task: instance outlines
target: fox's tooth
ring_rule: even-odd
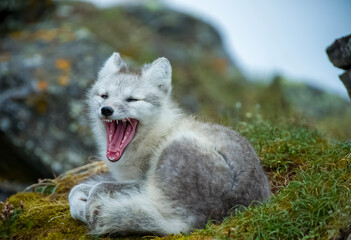
[[[124,119],[121,121],[124,123],[126,123],[126,120]]]

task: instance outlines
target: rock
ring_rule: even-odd
[[[349,70],[344,72],[343,74],[339,75],[339,77],[345,86],[348,92],[348,94],[351,100],[351,69]]]
[[[41,159],[33,154],[31,154],[20,147],[10,143],[12,143],[11,139],[9,139],[7,134],[0,130],[0,156],[2,157],[2,161],[0,163],[0,174],[2,178],[10,180],[14,180],[24,182],[29,182],[37,180],[38,176],[45,177],[51,177],[51,172],[49,168],[41,162]]]
[[[199,19],[186,14],[169,9],[161,5],[155,9],[151,9],[146,6],[134,5],[127,5],[122,9],[130,17],[135,19],[139,22],[143,23],[145,27],[155,34],[151,43],[151,45],[156,52],[165,56],[172,56],[172,61],[183,61],[188,58],[200,56],[206,52],[212,54],[217,58],[224,59],[231,63],[232,61],[229,56],[223,45],[222,39],[217,30],[209,24]],[[188,51],[190,47],[192,51]]]
[[[348,70],[339,76],[339,77],[345,86],[348,92],[350,99],[351,97],[351,35],[349,35],[336,40],[335,41],[332,45],[328,47],[326,51],[330,60],[333,64],[335,66],[342,69],[346,70]]]
[[[12,150],[13,154],[2,155],[0,172],[11,172],[18,176],[26,176],[22,172],[27,172],[26,180],[32,180],[37,178],[60,173],[87,162],[89,157],[94,154],[95,145],[90,133],[84,101],[86,91],[95,78],[100,67],[113,50],[108,46],[100,42],[86,29],[72,24],[48,21],[33,25],[25,30],[8,35],[0,43],[1,49],[7,49],[0,54],[0,129],[6,136],[0,139],[0,144]]]
[[[0,35],[5,34],[10,31],[18,30],[26,24],[30,22],[34,22],[39,21],[42,17],[51,13],[55,9],[55,4],[53,0],[33,0],[29,1],[13,0],[2,0],[0,3],[0,23],[1,21],[0,30]]]
[[[351,35],[349,35],[336,40],[331,46],[328,47],[326,51],[330,60],[333,64],[335,66],[342,69],[346,70],[351,68]]]

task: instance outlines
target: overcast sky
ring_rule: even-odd
[[[330,91],[338,93],[346,97],[347,93],[338,76],[342,71],[334,67],[329,61],[325,51],[326,47],[339,37],[351,34],[351,0],[295,0],[291,1],[273,0],[175,0],[161,0],[168,5],[178,10],[192,14],[214,25],[223,37],[226,47],[235,61],[246,75],[255,77],[259,76],[266,78],[278,73],[294,80],[305,81]],[[119,0],[91,0],[105,6],[120,2]]]

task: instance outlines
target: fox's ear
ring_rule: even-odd
[[[149,81],[157,85],[160,89],[166,93],[170,93],[171,92],[171,88],[172,70],[170,63],[167,58],[161,57],[163,58],[159,58],[152,63],[145,66],[144,67],[142,73],[143,71],[143,76]]]
[[[100,71],[98,75],[100,76],[98,77],[103,77],[109,74],[114,74],[121,70],[123,67],[127,67],[127,66],[123,61],[121,58],[119,53],[115,52],[106,60],[106,61],[104,65]]]

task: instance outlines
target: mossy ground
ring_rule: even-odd
[[[96,173],[104,172],[105,168],[100,166],[98,161],[86,167],[80,168],[77,170],[71,171],[53,180],[44,180],[28,189],[34,192],[19,193],[10,197],[7,201],[15,207],[15,213],[4,221],[0,221],[0,237],[5,239],[9,238],[14,239],[93,239],[92,236],[87,235],[88,229],[78,221],[74,220],[70,215],[68,200],[68,195],[69,191],[74,185],[83,180],[87,176]],[[22,200],[23,204],[23,210],[20,206]],[[0,207],[2,210],[3,203]],[[94,169],[89,171],[86,169]]]
[[[336,239],[350,233],[351,219],[351,143],[329,139],[317,131],[300,125],[290,120],[278,125],[262,120],[258,117],[254,117],[247,121],[238,123],[236,129],[248,138],[258,152],[264,167],[270,178],[273,193],[272,197],[262,204],[242,209],[226,219],[221,223],[209,223],[205,229],[198,230],[188,235],[173,235],[162,238],[175,239],[187,238],[195,239],[214,238],[225,239],[229,238],[242,239]],[[5,221],[0,221],[1,238],[24,239],[96,239],[97,237],[88,234],[89,230],[81,223],[71,218],[67,198],[69,189],[91,173],[84,172],[74,179],[72,173],[52,181],[57,188],[49,187],[50,191],[55,189],[55,193],[19,193],[7,199],[18,211],[10,218]],[[94,170],[94,174],[105,170],[101,163],[90,165],[90,169],[103,168],[99,170]],[[24,206],[23,210],[19,209],[21,199]]]

